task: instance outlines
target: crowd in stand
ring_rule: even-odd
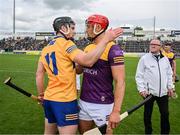
[[[19,37],[15,40],[11,37],[9,38],[5,38],[1,40],[0,41],[0,50],[11,50],[9,51],[16,50],[37,50],[41,51],[48,43],[49,42],[47,39],[41,40],[37,40],[31,37],[27,37],[23,38],[23,39]],[[149,52],[149,40],[143,41],[145,40],[133,41],[127,41],[125,42],[121,40],[116,43],[119,44],[120,44],[122,48],[125,52]],[[85,38],[80,38],[79,40],[75,40],[77,47],[83,50],[90,42]],[[180,54],[180,42],[178,41],[173,41],[173,45],[172,47],[174,52]]]
[[[85,47],[90,44],[90,41],[86,38],[80,38],[79,40],[75,40],[75,42],[78,48],[84,50]]]
[[[149,52],[149,46],[150,40],[139,40],[135,41],[129,41],[123,42],[125,41],[119,41],[118,45],[119,44],[120,44],[125,52],[140,52],[138,53],[145,52],[145,53]],[[172,51],[178,54],[180,54],[180,42],[178,41],[172,41]],[[166,41],[162,41],[162,43],[164,42]]]
[[[38,41],[31,37],[26,37],[22,39],[18,37],[15,41],[12,37],[8,38],[5,38],[1,40],[0,41],[0,50],[42,50],[43,47],[47,45],[49,41],[45,40]]]
[[[48,43],[50,41],[46,39],[42,40],[37,40],[31,37],[26,37],[22,39],[19,37],[15,40],[11,37],[7,38],[5,38],[1,40],[0,41],[0,50],[11,50],[9,51],[16,50],[40,50],[38,51],[42,50]],[[85,38],[81,38],[83,39],[75,40],[75,42],[78,48],[83,49],[84,49],[87,44],[89,44],[89,41]]]

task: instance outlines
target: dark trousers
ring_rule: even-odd
[[[151,119],[153,108],[154,101],[156,101],[158,105],[161,117],[161,134],[169,134],[170,130],[169,117],[168,100],[168,96],[166,95],[167,96],[159,97],[153,96],[153,98],[144,105],[144,120],[145,130],[145,134],[152,134],[152,124]]]

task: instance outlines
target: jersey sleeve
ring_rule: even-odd
[[[91,45],[89,45],[85,47],[84,52],[87,53],[88,53],[89,49],[89,46]]]
[[[84,52],[87,53],[88,51],[87,47],[85,47]]]
[[[68,57],[73,61],[76,55],[80,53],[81,51],[82,50],[78,49],[74,42],[73,42],[69,40],[66,45],[65,47],[65,51]]]
[[[119,45],[113,45],[109,51],[108,58],[108,60],[111,66],[119,65],[123,65],[124,63],[124,57],[123,52],[120,47]]]

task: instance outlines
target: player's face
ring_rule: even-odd
[[[153,53],[159,53],[160,49],[161,49],[161,45],[154,44],[150,44],[150,52]]]
[[[70,37],[74,37],[75,35],[75,25],[73,25],[71,24],[69,28],[70,30],[69,34],[67,35]]]
[[[165,45],[164,48],[165,51],[170,51],[171,50],[171,46],[169,45]]]
[[[94,26],[95,25],[88,23],[86,25],[86,33],[88,37],[94,37],[94,32],[93,34]]]

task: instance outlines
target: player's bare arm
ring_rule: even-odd
[[[174,59],[172,63],[173,76],[173,82],[175,82],[176,70],[176,61]]]
[[[38,93],[38,99],[41,103],[43,101],[44,93],[44,81],[45,69],[42,63],[40,62],[39,61],[37,70],[36,75],[36,82]]]
[[[111,127],[113,129],[117,127],[120,121],[120,117],[119,115],[120,113],[123,100],[125,91],[125,70],[124,65],[120,65],[116,66],[111,66],[112,72],[113,77],[115,85],[114,98],[114,105],[111,115],[110,113],[109,123],[109,127]]]
[[[92,51],[88,53],[84,53],[83,51],[76,56],[75,55],[74,62],[75,62],[83,66],[92,67],[93,65],[99,58],[105,49],[108,42],[112,41],[113,40],[119,36],[123,33],[123,28],[122,30],[119,26],[119,28],[113,29],[111,29],[106,32],[105,33],[104,37],[103,38],[97,45],[96,49],[95,49]]]

